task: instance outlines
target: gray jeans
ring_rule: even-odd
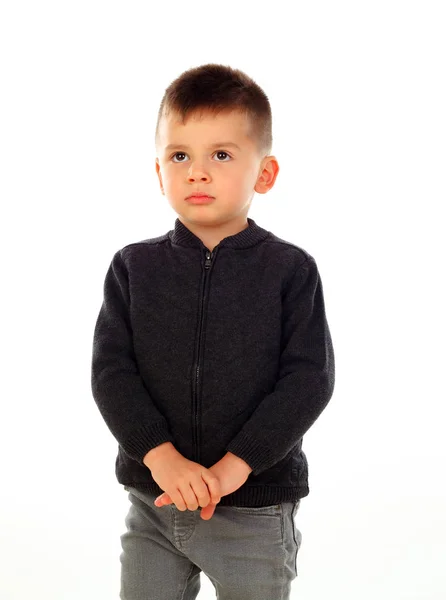
[[[200,572],[204,572],[215,587],[217,600],[289,600],[291,583],[297,576],[296,560],[302,537],[293,520],[301,500],[263,507],[246,507],[224,506],[218,504],[211,519],[204,520],[200,518],[201,507],[194,511],[179,511],[174,504],[158,507],[153,504],[157,495],[126,486],[130,503],[129,511],[125,519],[127,531],[121,535],[121,600],[195,600],[200,590]]]

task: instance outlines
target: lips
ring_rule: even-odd
[[[213,197],[201,194],[196,194],[198,195],[193,195],[186,198],[186,202],[187,201],[194,204],[206,204],[211,202],[215,199]]]
[[[197,191],[198,192],[194,192],[185,199],[189,199],[191,197],[212,197],[206,193]]]

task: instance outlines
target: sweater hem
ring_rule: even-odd
[[[246,486],[237,490],[232,493],[222,497],[218,504],[224,506],[244,506],[257,507],[275,505],[285,502],[296,502],[302,498],[309,495],[309,487],[277,486],[258,486]],[[127,482],[119,481],[126,491],[130,491],[132,487],[144,492],[157,496],[161,495],[164,491],[155,483]]]

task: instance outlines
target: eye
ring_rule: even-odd
[[[223,154],[230,158],[231,159],[232,157],[225,151],[218,150],[213,154]],[[183,152],[179,151],[180,152],[176,152],[171,158],[172,159],[178,155],[183,155],[187,156],[187,154]],[[228,162],[227,160],[223,160],[225,161],[218,160],[217,162]],[[183,161],[181,159],[180,163],[185,161]],[[172,162],[176,162],[178,161],[174,161]]]
[[[228,153],[224,151],[219,150],[214,154],[223,154],[230,158],[231,158],[229,154]],[[227,161],[216,161],[219,162],[229,162]]]

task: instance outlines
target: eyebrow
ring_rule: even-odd
[[[238,150],[242,149],[236,144],[232,142],[217,142],[219,143],[215,143],[208,146],[209,149],[219,147],[229,147],[229,146],[237,148]],[[173,149],[180,148],[190,149],[190,147],[184,144],[170,144],[165,147],[165,151]]]

